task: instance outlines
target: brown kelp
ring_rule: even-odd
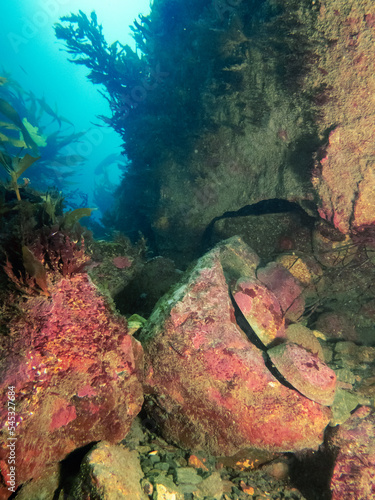
[[[44,98],[37,97],[33,92],[24,90],[20,84],[15,80],[6,71],[2,70],[3,75],[0,81],[0,150],[4,156],[16,159],[21,155],[20,151],[33,156],[40,156],[37,166],[32,172],[32,182],[43,190],[53,186],[61,190],[66,187],[67,182],[66,178],[76,173],[77,167],[82,166],[85,160],[83,156],[75,153],[74,146],[85,135],[85,131],[76,132],[71,130],[73,125],[70,121],[59,113],[57,108],[53,109]],[[5,166],[3,159],[1,163]]]
[[[76,64],[86,66],[90,71],[87,77],[92,83],[102,85],[105,90],[104,97],[108,100],[112,113],[112,118],[100,117],[118,132],[122,131],[121,119],[124,109],[126,96],[132,89],[138,85],[141,79],[147,76],[147,60],[135,52],[127,45],[123,45],[117,41],[108,46],[102,31],[102,27],[98,22],[95,12],[91,13],[90,18],[80,10],[78,14],[72,14],[61,18],[61,23],[55,24],[55,32],[58,39],[65,41],[67,52],[73,56],[68,60]]]

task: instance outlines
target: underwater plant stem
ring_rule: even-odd
[[[17,177],[15,173],[14,174],[12,173],[11,175],[13,187],[15,191],[16,195],[18,201],[21,201],[21,195],[20,197],[19,187],[17,181]]]

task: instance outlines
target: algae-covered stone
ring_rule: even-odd
[[[81,467],[80,480],[74,496],[76,498],[83,498],[84,492],[90,491],[90,498],[100,498],[103,500],[147,500],[148,496],[143,491],[141,487],[141,481],[143,477],[143,473],[139,462],[138,453],[119,445],[115,446],[102,442],[97,445],[88,453],[84,459]]]
[[[176,486],[174,482],[169,478],[161,477],[154,479],[154,485],[153,500],[184,500],[185,496],[178,486]]]
[[[260,282],[267,286],[268,289],[274,293],[278,300],[284,316],[287,321],[298,321],[301,316],[303,315],[305,307],[305,300],[303,294],[303,288],[301,284],[292,274],[292,273],[279,263],[275,262],[271,262],[261,269],[257,269],[257,277]]]
[[[316,297],[318,292],[323,289],[324,281],[322,269],[313,256],[302,254],[295,253],[291,254],[283,254],[277,257],[276,261],[283,266],[303,285],[305,297]]]
[[[233,294],[234,299],[239,308],[254,331],[264,345],[268,346],[276,339],[285,339],[285,322],[284,315],[279,302],[275,295],[264,285],[259,280],[244,278],[237,281]]]
[[[202,481],[202,477],[198,474],[197,470],[191,467],[182,467],[176,469],[176,479],[179,484],[182,483],[198,484]]]
[[[231,271],[232,278],[247,265],[237,254],[238,239],[224,242],[199,259],[195,267],[186,274],[178,285],[158,303],[147,324],[142,330],[140,339],[144,346],[146,362],[144,383],[146,399],[145,409],[158,425],[163,438],[191,451],[200,450],[216,455],[234,455],[239,452],[252,449],[262,452],[295,451],[308,448],[316,448],[321,444],[324,430],[329,421],[330,411],[279,382],[266,365],[262,351],[255,346],[238,326],[234,309],[229,293],[226,269],[229,258],[233,256]],[[229,256],[224,264],[222,260],[223,255]]]
[[[325,361],[324,356],[323,349],[319,341],[313,331],[303,325],[299,323],[295,323],[288,326],[286,330],[286,336],[288,341],[296,344],[304,348],[309,351],[313,354],[317,356],[321,361]]]
[[[331,426],[335,426],[343,423],[350,418],[352,411],[358,406],[360,402],[360,398],[355,394],[351,393],[344,389],[338,388],[336,392],[334,400],[331,406],[332,416],[330,423]]]
[[[221,500],[224,492],[224,485],[219,473],[220,472],[215,472],[201,482],[198,486],[198,492],[197,494],[198,498],[211,498],[215,500]]]
[[[294,343],[286,343],[272,348],[267,351],[273,363],[280,372],[291,385],[308,398],[325,406],[330,406],[333,402],[337,385],[335,372],[324,363],[320,358]]]
[[[364,407],[357,409],[345,423],[339,426],[338,432],[333,436],[331,444],[338,450],[335,457],[335,461],[330,482],[330,487],[332,494],[332,500],[373,500],[375,488],[375,471],[374,467],[375,461],[375,414],[373,409]]]

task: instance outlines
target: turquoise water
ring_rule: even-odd
[[[29,123],[44,137],[55,133],[71,139],[57,156],[65,160],[49,165],[49,175],[41,176],[41,163],[36,163],[27,173],[31,186],[37,189],[57,188],[63,192],[66,198],[66,208],[75,208],[79,206],[96,206],[95,218],[99,219],[103,211],[110,206],[111,201],[103,194],[99,194],[100,204],[97,199],[101,184],[116,186],[119,182],[123,170],[117,166],[125,162],[121,155],[121,139],[111,128],[103,126],[97,115],[111,115],[107,101],[98,93],[98,86],[94,86],[86,79],[87,69],[70,63],[63,42],[56,39],[53,25],[59,21],[60,17],[81,10],[88,15],[95,9],[99,23],[103,25],[103,32],[109,44],[117,40],[135,48],[135,43],[131,36],[129,26],[139,14],[149,14],[149,2],[145,0],[134,2],[111,1],[109,5],[98,0],[34,0],[26,2],[21,0],[10,1],[4,0],[1,5],[0,32],[1,57],[0,62],[0,75],[8,78],[8,84],[0,87],[0,96],[9,101],[9,92],[15,96],[11,103],[22,119],[27,118]],[[39,154],[49,161],[51,151],[42,146]],[[60,115],[63,119],[62,123],[57,119]],[[93,194],[96,189],[96,200]]]

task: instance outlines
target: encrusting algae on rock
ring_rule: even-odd
[[[228,291],[228,283],[242,275],[247,260],[251,262],[258,260],[250,248],[243,244],[239,238],[234,237],[220,244],[200,259],[194,268],[175,289],[160,301],[140,335],[145,351],[146,372],[145,377],[146,409],[159,425],[164,438],[192,450],[202,448],[216,455],[232,455],[244,449],[254,448],[275,452],[317,448],[323,439],[323,432],[330,419],[329,409],[305,397],[298,392],[282,384],[267,368],[262,351],[252,344],[237,324],[234,311]]]
[[[289,383],[294,387],[302,394],[308,398],[324,406],[330,406],[333,402],[337,385],[335,372],[331,369],[317,356],[309,352],[305,349],[293,343],[288,342],[274,347],[266,351],[272,362]]]

